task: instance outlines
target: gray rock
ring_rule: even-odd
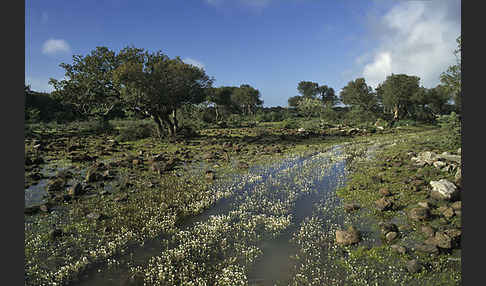
[[[418,207],[417,208],[413,208],[409,211],[408,215],[410,219],[416,221],[420,221],[428,219],[430,216],[430,212],[428,208]]]
[[[385,235],[390,232],[398,232],[398,228],[397,227],[394,223],[388,222],[381,222],[377,225],[379,225],[382,234]]]
[[[462,206],[462,202],[461,201],[457,201],[451,204],[452,209],[456,210],[454,211],[461,210]]]
[[[456,197],[458,190],[456,186],[451,182],[445,179],[442,179],[438,181],[431,181],[430,184],[432,188],[431,195],[433,198],[446,200],[450,200]]]
[[[360,240],[359,232],[353,227],[352,226],[345,230],[336,230],[336,243],[343,246],[354,244],[359,242]]]
[[[398,233],[393,231],[392,232],[388,232],[385,236],[387,242],[390,242],[394,240],[398,237]]]
[[[416,250],[421,252],[433,254],[437,254],[439,252],[438,248],[434,245],[428,244],[419,244],[415,246],[415,248]]]
[[[403,246],[399,246],[401,245],[393,244],[395,245],[391,245],[390,247],[397,252],[401,254],[405,254],[406,252],[406,248]]]
[[[375,206],[379,209],[377,210],[384,211],[389,210],[392,208],[393,204],[393,202],[389,199],[386,197],[384,197],[380,199],[376,201],[375,202]]]
[[[360,205],[355,203],[346,203],[348,204],[344,204],[343,206],[346,212],[351,212],[359,209],[360,207]]]
[[[436,241],[437,244],[435,245],[438,246],[440,248],[447,249],[451,249],[452,247],[452,241],[450,237],[444,232],[436,232],[435,236],[434,237]]]
[[[410,273],[416,273],[420,271],[422,267],[421,268],[421,264],[417,261],[419,260],[414,259],[412,260],[407,261],[406,265],[407,269]]]
[[[461,162],[461,156],[459,155],[453,155],[446,152],[445,152],[437,156],[439,157],[437,158],[441,159],[454,162],[460,164]]]
[[[425,225],[427,226],[422,226],[421,228],[421,232],[425,234],[427,237],[431,237],[434,236],[435,232],[435,231],[431,226]]]

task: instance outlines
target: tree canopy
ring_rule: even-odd
[[[386,110],[390,110],[393,114],[394,120],[398,120],[406,115],[411,113],[413,102],[412,98],[419,90],[419,84],[420,78],[416,76],[411,76],[404,74],[392,74],[386,78],[386,79],[377,89],[378,92],[383,101],[383,105]]]
[[[342,90],[340,94],[341,101],[345,104],[349,105],[353,108],[358,108],[367,111],[372,111],[377,108],[378,102],[377,95],[373,92],[371,87],[367,85],[364,78],[357,78],[356,80],[348,82],[348,83]]]
[[[456,40],[458,46],[454,53],[456,57],[456,64],[449,66],[446,72],[443,72],[440,77],[440,80],[442,84],[451,95],[452,98],[459,112],[462,108],[461,101],[462,96],[461,81],[461,69],[462,63],[461,65],[462,43],[462,34]]]

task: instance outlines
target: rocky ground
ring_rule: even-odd
[[[294,244],[302,246],[291,283],[299,285],[318,276],[311,265],[319,268],[325,261],[314,258],[311,246],[326,238],[334,252],[336,276],[326,275],[331,279],[343,282],[344,273],[361,273],[361,262],[378,257],[377,269],[390,262],[385,256],[401,262],[393,269],[406,276],[389,276],[412,282],[422,279],[429,281],[439,278],[451,285],[460,284],[460,157],[448,150],[438,150],[433,138],[440,135],[437,130],[421,131],[420,135],[412,135],[419,130],[386,130],[375,135],[362,130],[339,128],[318,134],[302,131],[271,128],[205,129],[199,137],[182,139],[178,142],[162,142],[151,139],[117,143],[113,136],[84,136],[62,132],[26,139],[26,162],[25,255],[26,285],[70,283],[93,269],[103,269],[120,264],[119,257],[158,237],[160,247],[168,247],[176,237],[182,246],[224,239],[224,228],[230,226],[239,227],[248,232],[247,236],[230,238],[219,254],[207,253],[210,257],[222,255],[219,266],[200,269],[201,273],[219,275],[217,281],[225,281],[222,277],[232,277],[239,281],[246,281],[247,269],[261,253],[258,243],[261,237],[277,236],[292,224],[291,209],[298,197],[295,186],[286,188],[287,204],[266,206],[273,212],[265,214],[261,199],[245,197],[248,201],[225,216],[209,216],[196,232],[180,232],[187,219],[198,215],[226,198],[232,198],[241,187],[233,178],[251,173],[253,166],[269,164],[292,156],[326,150],[331,146],[345,142],[360,142],[346,147],[348,165],[351,176],[347,185],[338,191],[339,196],[315,204],[313,215],[299,225]],[[168,261],[173,268],[179,254],[188,251],[196,258],[205,253],[194,254],[200,248],[176,248],[172,252],[160,253],[144,264],[131,266],[131,278],[145,272],[145,281],[154,284],[160,279],[147,275]],[[363,221],[374,222],[383,237],[363,235]],[[223,251],[229,247],[245,254],[247,264],[231,263],[234,256]],[[325,212],[325,202],[345,202],[334,217]],[[332,218],[332,228],[327,230],[321,225],[323,217]],[[261,233],[253,228],[259,225],[271,227]],[[383,278],[367,275],[364,281]],[[321,235],[319,239],[311,238],[310,233]],[[302,178],[297,184],[306,184]],[[305,263],[304,257],[313,258]],[[362,223],[349,224],[350,220]]]

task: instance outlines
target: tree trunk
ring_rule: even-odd
[[[399,110],[398,105],[395,105],[394,108],[394,121],[398,121],[399,117]]]
[[[164,113],[160,116],[162,120],[165,124],[169,133],[170,138],[171,137],[174,137],[176,132],[175,131],[175,124],[170,120],[169,115]]]
[[[218,123],[219,120],[217,119],[219,119],[218,106],[219,105],[215,105],[216,120]]]
[[[160,140],[162,138],[163,132],[162,124],[158,115],[152,115],[152,117],[156,124],[158,135]]]
[[[172,112],[173,122],[173,127],[172,125],[173,131],[173,135],[176,135],[176,133],[179,128],[177,119],[176,114],[176,110],[175,108]]]

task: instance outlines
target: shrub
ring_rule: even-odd
[[[455,113],[456,112],[452,112],[448,115],[441,115],[437,116],[437,121],[440,127],[448,133],[443,139],[443,144],[447,147],[454,150],[461,146],[461,121],[460,116]]]
[[[321,124],[320,120],[314,119],[312,120],[310,120],[304,121],[300,123],[300,127],[305,129],[307,131],[314,132],[318,132],[322,131]]]
[[[292,118],[287,118],[281,122],[281,128],[294,129],[299,128],[299,124],[298,121]]]
[[[134,121],[127,121],[124,127],[120,128],[119,133],[116,140],[123,142],[124,141],[133,141],[142,139],[147,138],[152,136],[154,137],[158,136],[154,124],[146,122]]]

